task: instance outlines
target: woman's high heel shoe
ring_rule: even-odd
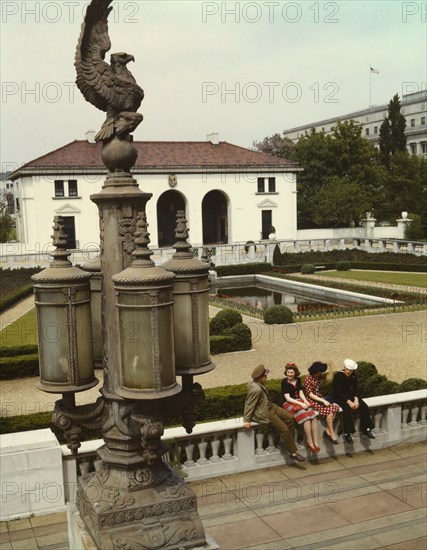
[[[317,454],[317,452],[321,449],[317,447],[313,445],[314,446],[310,445],[307,441],[306,443],[306,447],[313,453]]]

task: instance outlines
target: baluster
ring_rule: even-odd
[[[273,452],[277,452],[278,450],[275,444],[275,435],[273,432],[269,432],[268,435],[268,442],[269,444],[267,448],[267,451],[271,453]]]
[[[187,466],[193,466],[195,463],[193,459],[194,451],[194,447],[195,447],[193,443],[189,442],[184,448],[185,448],[185,452],[187,459],[184,463]]]
[[[381,426],[382,420],[384,414],[382,409],[376,409],[373,415],[374,419],[374,432],[378,433],[382,432]]]
[[[420,407],[419,407],[418,403],[416,403],[411,406],[411,411],[410,409],[411,415],[411,419],[409,423],[410,426],[414,427],[418,426],[417,418]]]
[[[224,460],[228,460],[233,458],[233,454],[231,452],[232,445],[233,441],[232,437],[230,434],[226,434],[226,436],[223,441],[224,447],[224,453],[222,457]]]
[[[423,403],[421,407],[420,422],[418,422],[422,425],[423,425],[427,424],[427,419],[426,421],[427,413],[427,403]]]
[[[219,456],[219,452],[220,442],[218,436],[214,436],[214,437],[211,442],[212,455],[210,459],[211,462],[217,462],[221,460]]]
[[[90,458],[84,458],[79,464],[79,468],[82,476],[86,474],[89,473],[91,464],[91,462]]]
[[[264,433],[260,431],[259,430],[256,434],[255,438],[256,440],[256,447],[255,454],[265,454],[265,452],[263,446],[264,437]]]
[[[402,409],[402,421],[401,428],[404,429],[408,429],[408,422],[409,408],[405,407],[403,408]]]
[[[202,464],[204,464],[208,462],[207,458],[206,457],[206,453],[208,444],[204,437],[200,439],[202,440],[198,443],[198,447],[200,456],[198,460],[197,459],[197,463]]]

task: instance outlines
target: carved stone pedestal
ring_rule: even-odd
[[[197,499],[190,487],[161,461],[154,466],[135,469],[121,469],[110,467],[99,461],[97,465],[97,471],[81,476],[79,480],[77,507],[85,526],[92,536],[93,545],[82,548],[109,550],[141,550],[207,548],[203,526],[197,511]],[[73,532],[77,529],[73,528],[69,532]]]

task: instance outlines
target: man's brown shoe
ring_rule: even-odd
[[[297,452],[298,453],[292,454],[290,455],[292,459],[296,460],[294,461],[302,462],[306,461],[306,458]]]

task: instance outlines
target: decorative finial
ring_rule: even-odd
[[[191,247],[191,244],[187,242],[189,231],[187,227],[187,221],[184,210],[177,210],[177,222],[176,226],[175,235],[177,242],[173,246],[177,252],[173,256],[173,258],[191,258],[193,257],[190,251]]]
[[[147,218],[145,212],[139,212],[138,217],[137,226],[135,232],[135,249],[132,253],[132,256],[135,258],[132,265],[136,265],[155,266],[154,262],[149,258],[154,253],[148,247],[149,243],[151,242],[149,238]]]
[[[53,260],[50,265],[52,267],[59,267],[70,266],[72,265],[68,258],[71,253],[67,248],[68,243],[68,239],[63,218],[62,216],[54,216],[54,224],[52,227],[53,231],[53,235],[50,235],[53,241],[53,245],[57,248],[50,254],[53,258]]]

